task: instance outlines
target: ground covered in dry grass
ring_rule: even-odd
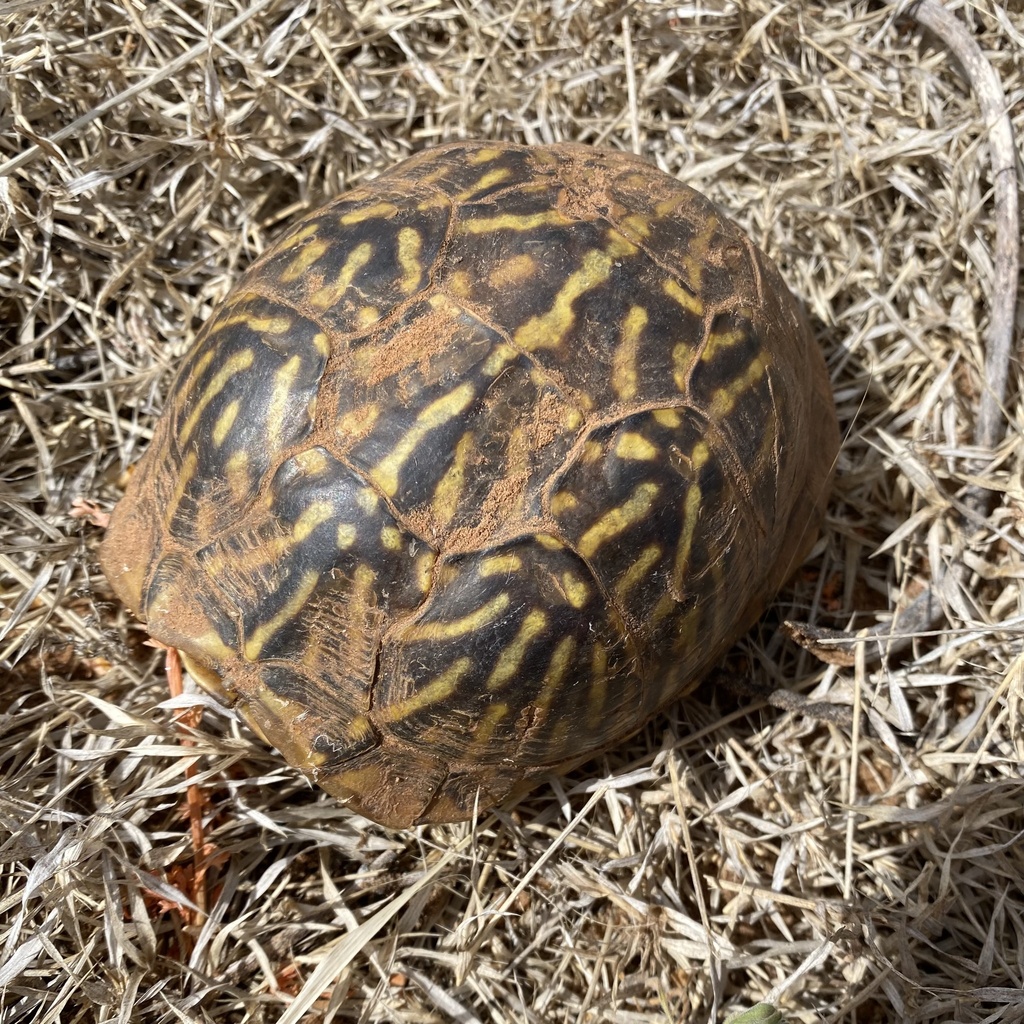
[[[994,212],[987,136],[977,100],[943,46],[888,4],[710,0],[702,4],[580,0],[5,0],[0,22],[0,1021],[237,1021],[672,1022],[718,1020],[768,997],[793,1021],[1024,1021],[1024,747],[1020,727],[1024,563],[1021,365],[1013,361],[1002,440],[991,452],[972,449],[994,285]],[[825,532],[806,567],[715,679],[619,749],[480,823],[393,834],[357,818],[311,787],[230,714],[208,702],[198,727],[174,720],[195,693],[169,701],[162,656],[113,598],[94,561],[100,530],[69,514],[80,497],[110,508],[149,436],[178,357],[244,266],[291,218],[419,148],[461,137],[580,141],[637,151],[726,207],[776,259],[813,316],[831,371],[845,439]],[[776,631],[785,617],[843,629],[877,622],[937,578],[944,618],[890,659],[826,668]],[[1024,11],[1018,2],[950,3],[1001,79],[1018,137],[1024,137]],[[839,710],[833,722],[735,694],[786,687]],[[972,480],[992,489],[992,511],[962,519],[960,496]],[[186,804],[190,791],[206,849],[198,851]]]

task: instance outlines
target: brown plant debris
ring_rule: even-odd
[[[997,0],[951,0],[943,6],[977,48],[967,67],[913,17],[928,5],[764,0],[478,0],[191,0],[147,4],[109,0],[12,0],[0,5],[0,1021],[479,1021],[590,1024],[720,1020],[766,999],[793,1021],[1007,1022],[1024,1020],[1024,792],[1021,718],[1024,543],[1020,310],[997,431],[980,414],[991,337],[1014,330],[997,206],[1016,186],[1005,146],[993,170],[989,149],[1001,118],[1024,138],[1024,8]],[[637,151],[727,208],[779,264],[811,315],[829,363],[845,435],[826,529],[807,565],[714,679],[627,744],[476,824],[394,833],[369,825],[312,788],[225,710],[190,686],[168,698],[162,657],[113,599],[94,563],[99,527],[149,438],[169,380],[195,332],[244,267],[296,216],[426,145],[467,137],[580,142]],[[872,665],[862,643],[844,663],[823,666],[776,629],[785,618],[811,623],[818,639],[883,623],[929,587],[942,612],[897,655]],[[1002,87],[1001,111],[979,96],[971,68]],[[802,697],[786,711],[749,696],[786,689]]]

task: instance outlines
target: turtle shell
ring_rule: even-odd
[[[704,197],[633,156],[574,145],[456,143],[421,153],[306,217],[254,263],[203,329],[181,367],[154,437],[114,514],[99,557],[110,584],[158,640],[180,649],[197,680],[232,702],[264,737],[317,783],[372,819],[393,827],[464,819],[621,740],[694,685],[753,622],[815,541],[839,440],[825,364],[797,304],[772,263]]]

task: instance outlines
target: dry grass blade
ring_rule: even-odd
[[[1024,415],[1020,363],[979,387],[1013,329],[1013,134],[1024,138],[1024,11],[994,0],[913,3],[637,0],[373,0],[176,0],[162,4],[17,0],[0,6],[0,1022],[405,1020],[606,1024],[722,1019],[768,999],[788,1021],[1012,1022],[1024,1019],[1022,636],[1024,632]],[[99,531],[80,515],[110,508],[149,438],[171,376],[199,326],[249,262],[296,216],[422,146],[467,137],[578,141],[636,151],[718,201],[776,259],[811,315],[830,366],[845,437],[827,526],[810,562],[712,681],[619,749],[478,824],[393,834],[357,818],[305,783],[226,710],[190,687],[168,701],[162,656],[112,598],[94,563]],[[824,668],[775,629],[786,617],[808,620],[822,637],[885,619],[936,580],[940,627],[909,626],[904,652],[880,666],[849,658]],[[969,487],[994,496],[963,533]],[[197,903],[197,843],[217,849]],[[794,691],[785,711],[734,694]],[[959,38],[964,81],[942,40],[953,18]],[[1009,426],[1004,440],[988,411],[1000,406]]]

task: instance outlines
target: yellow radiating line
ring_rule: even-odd
[[[539,609],[533,609],[524,617],[517,635],[509,645],[502,650],[488,679],[486,685],[488,690],[497,690],[510,681],[520,667],[528,647],[547,625],[547,615]]]
[[[242,501],[249,491],[250,484],[248,452],[241,450],[232,454],[226,463],[225,471],[230,489],[234,498],[238,502]]]
[[[637,376],[636,359],[642,333],[648,321],[648,314],[643,307],[634,305],[629,310],[624,320],[619,344],[614,353],[612,371],[612,383],[618,397],[624,401],[632,400],[637,392]]]
[[[728,415],[734,406],[736,399],[746,391],[752,388],[763,376],[769,362],[767,354],[761,353],[748,367],[743,376],[735,379],[728,386],[718,389],[713,395],[709,414],[712,419],[720,419]]]
[[[564,571],[561,578],[562,588],[568,602],[576,609],[581,609],[588,602],[590,595],[590,589],[586,583],[569,571]]]
[[[481,560],[478,567],[478,572],[481,577],[485,577],[493,575],[509,575],[519,570],[522,566],[522,560],[519,555],[511,553],[489,556]]]
[[[710,333],[707,343],[701,354],[701,361],[709,362],[716,358],[723,350],[730,348],[734,345],[741,342],[748,336],[748,332],[742,327],[738,327],[731,330]]]
[[[615,585],[614,592],[617,600],[622,606],[626,603],[629,592],[641,582],[647,576],[662,554],[662,547],[656,543],[646,547],[641,553],[639,557],[626,571]]]
[[[525,254],[520,254],[498,264],[488,275],[488,281],[492,288],[505,288],[520,285],[535,275],[538,269],[536,261],[532,256]]]
[[[688,570],[694,536],[702,499],[702,492],[700,486],[694,483],[687,492],[684,504],[682,529],[679,540],[673,570],[673,588],[676,596],[683,596],[683,580]]]
[[[592,734],[598,732],[601,726],[608,688],[608,676],[596,676],[592,678],[588,698],[587,729]]]
[[[467,615],[457,619],[445,621],[431,621],[415,623],[409,626],[402,638],[403,642],[415,642],[419,641],[434,642],[456,638],[473,632],[495,620],[508,606],[510,602],[509,594],[503,592],[497,595],[488,602]]]
[[[402,720],[435,703],[448,699],[455,691],[460,680],[471,667],[471,660],[467,657],[461,657],[445,671],[405,700],[380,709],[379,714],[382,721],[392,723]]]
[[[251,366],[254,356],[252,349],[247,348],[230,356],[213,377],[205,389],[199,401],[186,421],[179,435],[179,442],[184,445],[192,434],[211,401],[220,393],[231,378]]]
[[[680,342],[674,346],[672,354],[673,358],[673,376],[677,389],[681,392],[685,392],[688,386],[689,376],[695,362],[696,354],[696,349],[687,342]]]
[[[316,528],[334,516],[334,508],[330,502],[321,500],[310,503],[303,511],[297,520],[292,530],[288,547],[292,544],[298,544],[307,539]]]
[[[446,526],[454,516],[460,496],[464,493],[465,471],[468,458],[473,446],[473,434],[467,430],[456,444],[453,460],[436,486],[432,497],[431,508],[438,525]]]
[[[639,461],[652,461],[657,457],[659,450],[657,446],[652,443],[640,433],[634,432],[622,432],[617,439],[615,453],[620,459]]]
[[[646,482],[637,486],[630,497],[624,504],[613,509],[598,520],[581,538],[579,546],[580,553],[586,557],[592,556],[602,544],[621,533],[644,518],[649,511],[654,500],[659,491],[659,486],[651,482]]]
[[[320,229],[320,223],[315,220],[301,225],[291,233],[287,235],[279,241],[276,247],[278,251],[283,251],[294,248],[317,234]]]
[[[286,334],[293,326],[293,318],[289,316],[270,316],[258,317],[245,310],[224,317],[217,321],[213,332],[214,336],[225,329],[233,326],[242,325],[255,333],[262,333],[276,335]],[[252,295],[253,298],[262,299],[260,295]]]
[[[247,660],[256,661],[267,641],[281,628],[287,623],[293,620],[306,603],[319,582],[319,574],[313,569],[303,575],[298,589],[291,599],[271,620],[257,627],[250,638],[244,644],[243,652]]]
[[[337,422],[336,433],[342,440],[347,441],[353,438],[357,439],[367,436],[380,415],[379,405],[371,404],[353,409],[343,415]]]
[[[468,162],[474,165],[488,162],[500,158],[505,152],[501,147],[489,147],[482,148],[469,155]]]
[[[581,268],[570,275],[556,296],[552,307],[545,313],[532,318],[516,331],[513,339],[516,345],[527,351],[558,347],[574,322],[573,303],[583,294],[605,282],[610,275],[613,259],[606,251],[592,250],[584,255]]]
[[[309,299],[310,303],[319,309],[325,310],[335,305],[350,287],[355,276],[369,261],[372,255],[372,246],[367,242],[363,242],[351,251],[337,278],[333,283],[325,285],[311,295]]]
[[[394,204],[387,202],[381,202],[372,206],[357,208],[345,214],[339,218],[339,223],[343,226],[349,226],[377,218],[386,219],[395,215],[398,211]]]
[[[486,749],[498,724],[508,715],[509,707],[507,703],[498,703],[490,706],[483,714],[474,734],[469,750],[469,757]]]
[[[556,209],[531,214],[504,214],[492,217],[467,219],[458,223],[457,232],[463,234],[482,234],[500,230],[525,231],[548,225],[569,225],[570,219]]]
[[[280,274],[280,280],[285,283],[290,283],[299,279],[322,257],[329,247],[327,242],[321,239],[309,242],[301,248],[298,253],[288,265]]]
[[[476,182],[457,196],[457,201],[464,202],[469,200],[475,195],[509,178],[512,171],[507,167],[497,167],[487,172]]]
[[[219,448],[227,437],[237,417],[240,407],[240,401],[236,399],[230,402],[220,415],[215,425],[212,435],[214,446]]]
[[[170,524],[177,512],[185,494],[196,472],[198,461],[197,453],[193,450],[188,452],[183,459],[176,483],[173,495],[167,505],[165,516],[165,523]]]
[[[542,713],[548,710],[558,693],[567,670],[575,645],[575,640],[573,636],[567,635],[559,642],[555,649],[543,678],[541,688],[537,698],[536,705]]]
[[[694,293],[700,294],[703,283],[703,271],[707,261],[704,255],[709,249],[711,241],[719,226],[717,218],[709,214],[701,231],[691,240],[684,257],[684,265],[690,277],[689,283]]]
[[[409,295],[418,287],[422,278],[422,265],[420,261],[420,256],[422,249],[422,238],[419,232],[409,227],[403,227],[398,234],[398,261],[402,271],[402,278],[400,284],[400,288],[403,294]]]
[[[369,472],[373,479],[389,497],[394,497],[398,487],[398,475],[411,454],[431,430],[447,422],[462,413],[471,403],[475,396],[475,386],[470,382],[466,382],[432,403],[420,412],[414,424],[396,444],[388,455]]]
[[[274,385],[266,413],[268,451],[275,452],[279,449],[281,431],[287,420],[288,402],[301,366],[301,357],[294,354],[276,373]]]
[[[668,278],[663,285],[665,293],[687,311],[698,317],[703,317],[704,313],[703,303],[698,296],[694,294],[674,280]]]

